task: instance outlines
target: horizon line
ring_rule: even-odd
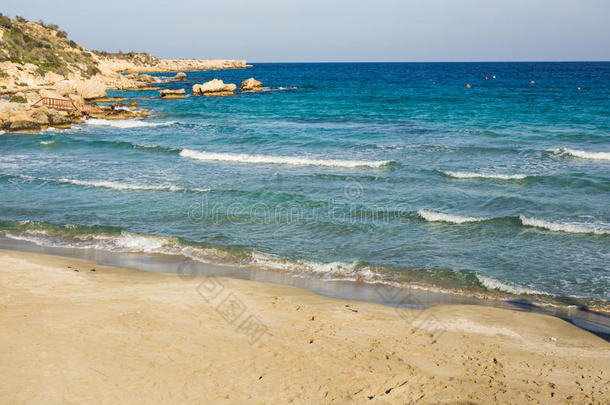
[[[483,60],[461,61],[252,61],[245,59],[249,65],[255,63],[259,64],[268,63],[324,63],[610,63],[610,59],[606,60]],[[172,57],[167,59],[173,59]],[[175,59],[181,59],[180,57]]]

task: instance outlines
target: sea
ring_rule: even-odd
[[[405,286],[475,295],[524,298],[539,302],[594,305],[610,309],[610,63],[523,63],[256,63],[249,69],[188,72],[186,81],[159,83],[160,88],[187,89],[185,99],[161,100],[157,91],[110,91],[109,95],[126,97],[149,111],[150,119],[119,121],[93,119],[67,130],[46,130],[40,133],[7,133],[0,135],[0,238],[42,246],[164,256],[246,269],[257,268],[296,278]],[[263,82],[262,92],[240,92],[228,97],[191,96],[191,87],[215,78],[238,85],[251,76]],[[161,81],[173,74],[152,73]]]

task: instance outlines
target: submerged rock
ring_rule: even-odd
[[[193,86],[193,94],[197,95],[214,96],[218,96],[233,95],[237,87],[235,84],[225,83],[221,80],[217,79],[213,79],[213,80],[206,82],[201,85],[197,85],[197,84]]]
[[[180,72],[176,74],[173,79],[178,81],[182,80],[186,80],[187,74],[183,72]]]
[[[184,98],[185,94],[185,90],[184,89],[180,89],[174,90],[167,89],[165,90],[160,90],[159,93],[160,93],[162,98],[167,99],[171,99]]]
[[[258,81],[253,78],[249,78],[249,79],[243,81],[240,86],[240,91],[261,91],[262,89],[262,82]]]

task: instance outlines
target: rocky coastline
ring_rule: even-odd
[[[139,91],[159,89],[160,80],[148,74],[154,72],[179,72],[176,76],[163,81],[184,80],[186,76],[185,71],[197,71],[227,69],[243,69],[249,67],[245,60],[189,59],[159,59],[151,55],[142,53],[113,53],[90,51],[68,39],[66,34],[56,26],[28,21],[19,17],[14,20],[0,14],[0,132],[40,131],[50,127],[67,128],[74,124],[81,124],[86,117],[110,119],[129,119],[147,117],[146,111],[136,110],[117,103],[126,99],[108,97],[107,90]],[[162,98],[181,98],[185,96],[170,91]],[[97,102],[115,102],[115,104],[100,108]],[[63,106],[54,108],[51,99],[57,100]]]

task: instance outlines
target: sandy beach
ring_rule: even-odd
[[[609,403],[610,345],[605,341],[562,320],[548,316],[473,305],[437,306],[424,311],[404,310],[368,303],[332,299],[291,287],[235,279],[162,274],[102,266],[91,261],[1,249],[0,366],[4,381],[0,388],[0,402],[9,404],[156,403],[467,403]]]

